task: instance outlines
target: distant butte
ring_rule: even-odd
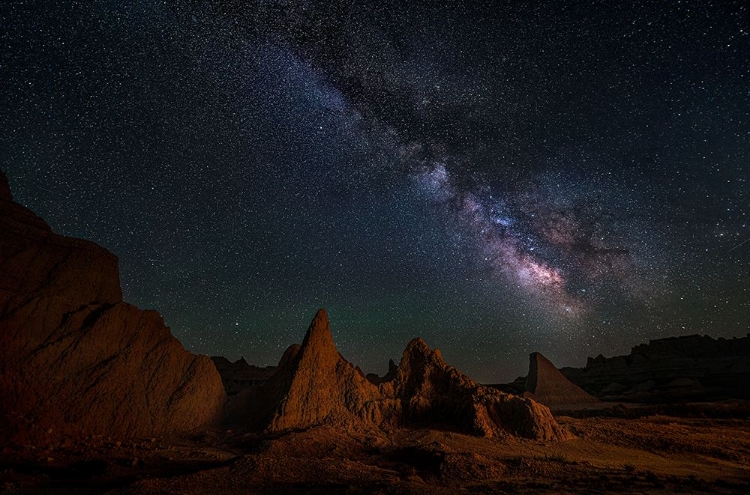
[[[607,400],[658,402],[680,400],[711,400],[729,398],[750,398],[750,336],[728,339],[695,335],[652,340],[648,343],[633,347],[629,355],[607,358],[601,355],[589,359],[584,368],[564,368],[560,370],[567,378],[592,394]]]
[[[530,363],[529,372],[526,378],[524,396],[530,397],[550,407],[555,406],[579,404],[595,403],[599,400],[589,394],[566,378],[542,353],[535,352],[530,355]]]

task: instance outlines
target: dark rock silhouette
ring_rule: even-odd
[[[721,338],[715,339],[708,336],[693,335],[655,340],[633,347],[629,355],[606,358],[601,355],[589,359],[585,368],[562,368],[561,372],[569,379],[590,393],[600,397],[634,400],[671,400],[679,398],[710,398],[729,397],[750,398],[750,336],[728,339]]]
[[[248,388],[257,387],[262,385],[275,373],[277,368],[274,366],[261,367],[248,364],[244,357],[232,362],[222,356],[213,356],[211,358],[221,376],[227,395],[234,395]]]
[[[524,395],[529,397],[548,406],[554,406],[593,403],[598,402],[598,400],[567,379],[549,360],[540,353],[535,352],[530,355],[530,362],[529,371],[524,384],[525,391]]]
[[[392,380],[395,376],[398,369],[398,367],[391,358],[388,365],[389,367],[387,373],[382,377],[374,373],[368,373],[366,376],[368,380],[372,383],[376,385]]]
[[[9,185],[7,177],[1,170],[0,173],[0,201],[12,201],[12,194]]]
[[[139,309],[122,301],[116,256],[93,243],[54,234],[48,225],[27,208],[13,202],[5,175],[0,172],[0,361],[0,444],[8,441],[49,444],[64,436],[106,435],[119,438],[184,433],[220,422],[226,397],[219,374],[208,357],[190,354],[171,334],[158,313]]]
[[[557,424],[547,407],[532,400],[508,394],[480,385],[445,363],[438,350],[431,350],[422,339],[414,339],[409,343],[398,366],[392,369],[392,378],[377,385],[368,380],[361,371],[343,358],[335,348],[326,311],[321,309],[313,320],[301,346],[290,346],[280,363],[277,373],[252,396],[248,394],[241,405],[232,408],[235,417],[247,416],[249,424],[268,433],[308,428],[319,425],[333,425],[350,430],[365,430],[369,428],[389,428],[412,424],[444,427],[483,436],[501,436],[510,434],[545,440],[559,440],[568,438],[568,433]]]

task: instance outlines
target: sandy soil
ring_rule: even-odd
[[[574,418],[562,415],[557,419],[578,437],[566,442],[552,443],[515,439],[484,439],[451,432],[422,429],[354,435],[323,427],[264,439],[232,432],[210,433],[188,440],[148,439],[128,443],[98,437],[76,445],[71,442],[51,449],[6,448],[0,455],[0,493],[97,493],[126,494],[155,493],[193,494],[206,493],[347,493],[439,494],[468,493],[750,493],[750,419],[682,418],[658,414],[634,419],[604,417]]]

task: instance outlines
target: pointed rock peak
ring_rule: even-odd
[[[411,340],[407,345],[405,352],[410,353],[417,351],[424,353],[432,351],[423,339],[418,337]]]
[[[398,367],[393,360],[394,359],[389,359],[388,369],[388,373],[391,373],[396,371]]]
[[[6,175],[0,169],[0,201],[12,201],[12,194],[9,185],[8,179]]]
[[[410,374],[412,370],[421,369],[425,367],[433,367],[442,368],[447,366],[439,351],[430,348],[422,338],[416,338],[409,342],[403,354],[398,368],[403,373]]]
[[[324,349],[331,349],[337,353],[330,328],[330,324],[326,310],[321,308],[318,311],[312,321],[301,346],[303,353],[307,348]]]
[[[534,352],[530,354],[530,359],[535,360],[552,365],[552,362],[539,352]]]
[[[404,352],[404,357],[411,356],[411,357],[418,356],[424,356],[425,359],[429,359],[433,361],[437,361],[444,364],[441,351],[437,349],[432,350],[422,338],[415,338],[409,342]]]
[[[529,374],[527,378],[526,387],[526,391],[535,391],[538,387],[540,378],[544,379],[550,377],[558,378],[561,374],[554,364],[539,352],[534,352],[530,354]]]
[[[396,376],[398,372],[399,368],[392,359],[389,359],[388,370],[384,376],[380,380],[380,382],[385,382],[393,380]]]
[[[321,307],[316,313],[311,325],[317,325],[315,324],[330,326],[330,325],[326,309]]]

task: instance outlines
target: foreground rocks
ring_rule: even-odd
[[[750,448],[750,423],[747,419],[717,420],[651,415],[638,419],[560,417],[560,422],[578,434],[575,442],[543,442],[512,439],[499,441],[442,430],[412,428],[371,435],[352,435],[338,428],[322,427],[253,439],[236,432],[218,432],[170,444],[166,439],[87,445],[83,453],[74,446],[49,452],[18,450],[0,452],[0,493],[37,493],[178,494],[235,493],[270,494],[403,494],[512,493],[516,494],[629,493],[670,494],[677,493],[750,494],[750,465],[744,461]]]
[[[445,363],[439,351],[430,349],[421,338],[411,341],[404,352],[400,363],[385,380],[368,379],[361,371],[343,358],[335,348],[326,311],[321,309],[313,320],[301,346],[291,346],[280,361],[278,372],[254,393],[238,394],[231,407],[233,419],[268,433],[296,430],[322,425],[335,426],[348,431],[365,431],[369,429],[392,428],[407,425],[430,425],[489,437],[513,435],[544,440],[560,440],[568,438],[569,434],[557,424],[547,407],[534,401],[482,386]]]
[[[218,423],[222,417],[226,396],[218,373],[209,358],[188,353],[165,325],[158,313],[139,309],[122,301],[116,256],[93,243],[54,234],[45,222],[28,209],[13,202],[5,174],[0,173],[0,347],[0,445],[10,442],[51,445],[66,437],[102,435],[120,438],[185,433]]]

